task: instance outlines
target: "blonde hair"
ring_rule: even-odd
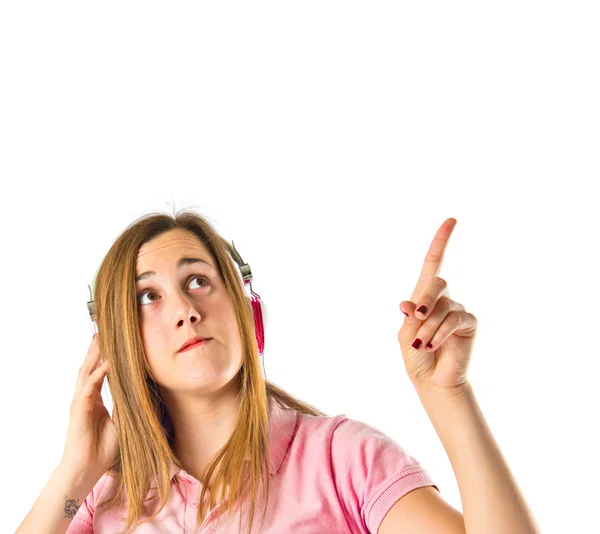
[[[203,216],[188,210],[173,214],[151,213],[135,220],[118,237],[104,258],[95,278],[94,293],[95,309],[101,355],[109,362],[110,371],[107,377],[119,426],[119,453],[107,472],[115,478],[115,490],[96,506],[96,510],[106,510],[114,506],[122,506],[126,495],[127,509],[126,527],[118,534],[126,534],[139,525],[153,520],[166,505],[171,489],[169,465],[184,469],[173,448],[173,428],[170,416],[161,398],[161,387],[155,381],[146,360],[139,328],[139,317],[135,288],[136,262],[139,248],[154,237],[173,229],[185,229],[195,234],[214,259],[234,306],[243,347],[243,359],[239,377],[239,418],[230,438],[214,457],[199,478],[203,485],[196,520],[200,525],[215,504],[217,493],[230,496],[227,511],[229,517],[235,505],[243,502],[245,490],[250,489],[250,517],[247,534],[251,534],[258,488],[264,489],[266,496],[262,522],[267,510],[269,487],[269,415],[268,408],[271,398],[282,408],[316,416],[327,415],[314,407],[301,401],[265,379],[262,375],[251,307],[225,241]],[[153,480],[156,480],[160,505],[155,513],[146,518],[145,502]],[[249,453],[249,466],[245,467],[245,459]],[[210,490],[210,499],[206,502],[206,490]],[[209,484],[214,475],[214,486]]]

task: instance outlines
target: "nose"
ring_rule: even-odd
[[[189,312],[189,319],[190,323],[194,324],[200,320],[199,315],[195,310],[193,310]],[[185,321],[184,319],[180,319],[178,322],[178,326],[182,326],[183,325]]]
[[[178,325],[182,327],[187,317],[192,324],[199,322],[200,318],[199,313],[195,309],[189,298],[185,296],[180,299],[180,306],[178,314],[179,316]]]

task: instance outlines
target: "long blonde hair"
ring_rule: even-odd
[[[204,217],[192,211],[184,210],[171,215],[154,212],[137,219],[120,234],[104,258],[95,278],[94,291],[95,310],[101,354],[109,363],[110,371],[107,376],[119,426],[119,453],[107,473],[115,478],[115,490],[96,506],[96,510],[106,510],[114,506],[122,506],[126,495],[127,519],[125,529],[118,534],[126,534],[143,523],[152,521],[166,505],[171,489],[169,464],[184,468],[173,448],[173,428],[170,416],[161,398],[161,388],[155,381],[146,360],[138,322],[139,318],[135,288],[136,262],[139,248],[154,237],[173,229],[184,229],[194,233],[214,259],[233,302],[244,351],[239,380],[240,415],[230,439],[214,457],[200,477],[203,487],[198,508],[197,521],[199,526],[215,504],[217,493],[230,496],[227,511],[229,517],[235,505],[243,502],[245,490],[250,489],[250,517],[247,534],[251,534],[258,488],[264,489],[266,495],[262,521],[266,515],[269,490],[268,466],[269,462],[269,402],[272,398],[280,407],[315,416],[326,415],[315,407],[301,401],[265,379],[262,375],[251,307],[225,241]],[[157,487],[160,504],[156,512],[146,518],[145,502],[153,480],[157,480]],[[249,453],[250,462],[246,469],[245,460]],[[210,499],[206,502],[206,490],[210,490]],[[214,485],[209,484],[214,475]]]

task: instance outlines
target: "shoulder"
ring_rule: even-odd
[[[332,456],[341,462],[347,461],[349,467],[363,470],[372,469],[382,462],[406,474],[412,471],[423,471],[423,468],[417,459],[407,449],[391,436],[372,424],[349,418],[344,416],[336,425],[332,433],[331,445],[332,449]]]
[[[383,462],[406,473],[411,470],[423,471],[423,467],[416,458],[392,437],[373,425],[362,421],[350,418],[343,414],[332,416],[312,416],[298,413],[298,423],[293,442],[300,443],[305,448],[326,446],[329,451],[332,463],[339,468],[358,469],[363,471],[373,466],[374,462]]]

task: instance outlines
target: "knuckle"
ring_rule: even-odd
[[[429,336],[430,337],[434,334],[437,329],[437,327],[435,328],[432,326],[426,323],[424,323],[418,333],[417,338],[421,335]]]
[[[451,307],[451,305],[450,300],[445,297],[441,297],[438,302],[440,307],[446,314],[450,311]]]
[[[444,288],[444,289],[448,287],[448,285],[446,281],[443,278],[435,276],[434,279],[436,283],[440,288]]]
[[[462,323],[463,319],[463,315],[462,313],[457,311],[454,311],[449,314],[452,315],[452,318],[457,325],[459,325]]]
[[[437,263],[441,262],[443,256],[439,253],[433,252],[428,252],[426,255],[426,261]]]

